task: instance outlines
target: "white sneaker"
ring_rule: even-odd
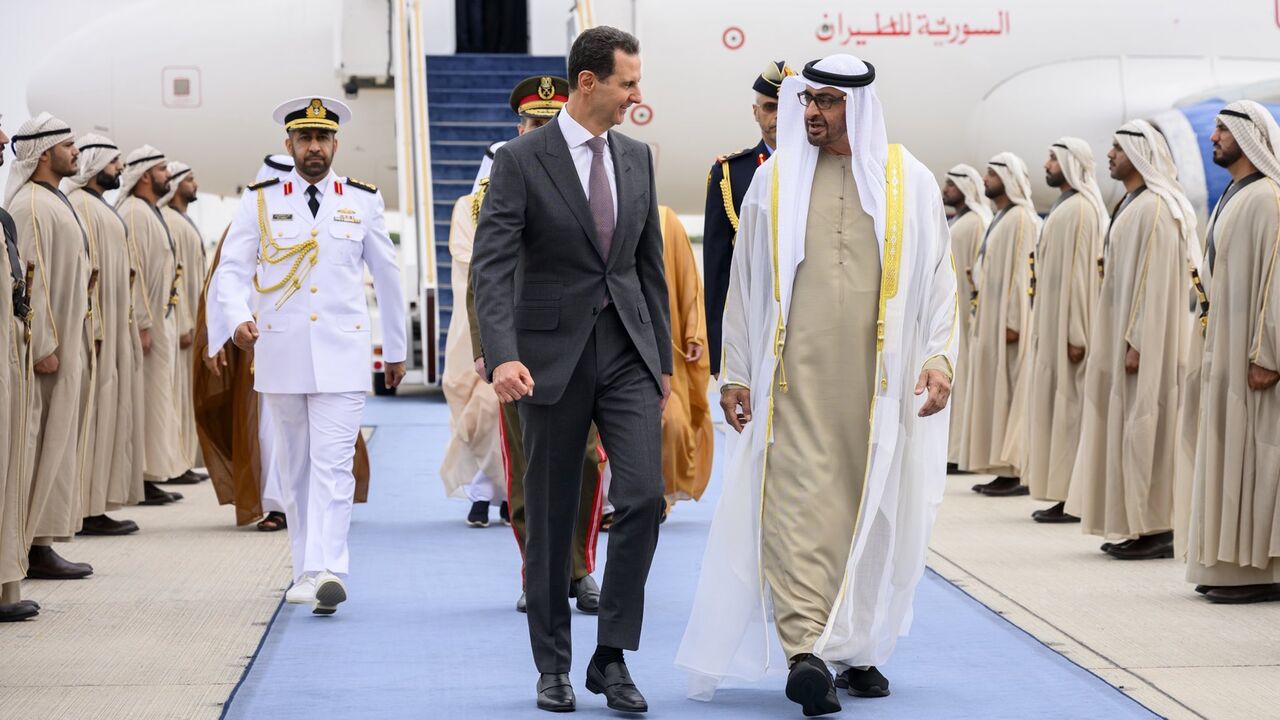
[[[315,579],[314,601],[313,614],[326,615],[335,613],[338,605],[347,599],[346,587],[339,578],[328,571],[323,571]]]
[[[316,586],[314,577],[310,575],[305,575],[295,583],[294,583],[286,593],[285,598],[286,602],[292,604],[309,604],[314,602]]]

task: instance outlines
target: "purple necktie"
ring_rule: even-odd
[[[597,235],[597,249],[603,259],[608,260],[615,227],[614,207],[612,193],[604,164],[604,151],[607,143],[604,137],[593,137],[586,142],[593,154],[591,162],[588,185],[589,193],[589,204]]]

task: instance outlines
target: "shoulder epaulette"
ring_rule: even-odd
[[[362,182],[349,177],[346,180],[346,184],[370,193],[377,193],[377,187],[374,185]]]
[[[719,158],[719,161],[726,161],[749,155],[753,152],[755,146],[752,146]]]
[[[249,185],[247,189],[255,191],[281,182],[280,178],[276,177],[272,177],[256,183]]]

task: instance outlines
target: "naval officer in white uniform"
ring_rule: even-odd
[[[404,301],[396,252],[386,228],[383,199],[375,187],[336,175],[330,168],[338,147],[337,128],[350,120],[350,109],[340,101],[311,95],[281,104],[273,115],[287,130],[286,148],[295,161],[295,169],[286,176],[255,183],[246,190],[224,242],[208,305],[209,349],[215,353],[230,337],[239,348],[254,350],[254,387],[263,397],[274,431],[276,469],[280,476],[292,551],[294,582],[286,597],[290,602],[311,603],[316,614],[331,614],[348,595],[343,580],[349,568],[347,541],[355,484],[352,469],[355,439],[371,380],[371,332],[363,278],[366,264],[372,276],[381,317],[386,385],[395,388],[405,374],[406,342]]]

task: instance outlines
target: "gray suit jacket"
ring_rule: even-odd
[[[601,308],[606,286],[630,338],[656,382],[673,371],[668,297],[652,160],[648,147],[613,130],[608,133],[617,184],[618,215],[609,258],[599,256],[590,208],[557,119],[502,146],[496,155],[475,237],[472,270],[478,318],[488,373],[507,361],[520,361],[529,369],[536,385],[534,395],[522,401],[546,406],[558,402],[581,355]]]

